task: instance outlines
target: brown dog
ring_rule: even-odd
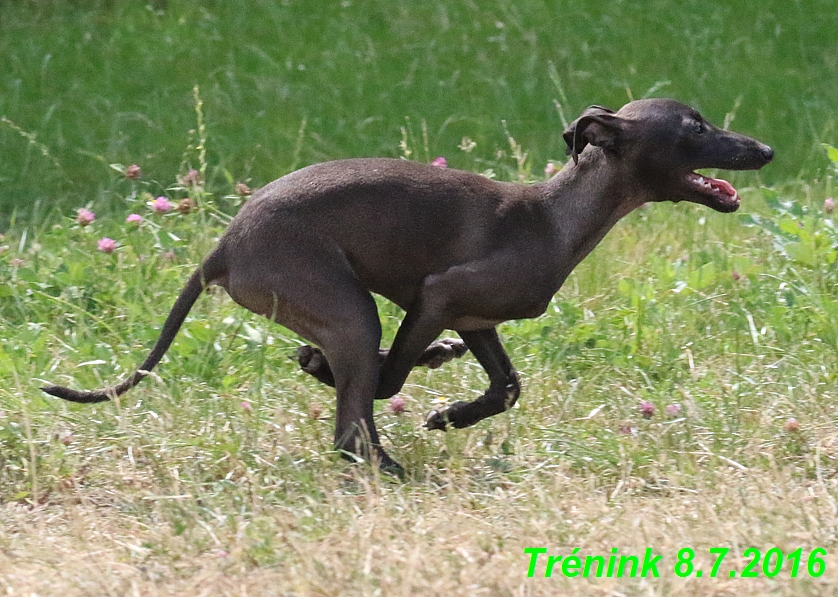
[[[354,159],[314,165],[292,173],[262,188],[244,205],[213,252],[193,274],[176,301],[148,358],[134,375],[112,388],[88,393],[51,385],[45,392],[75,402],[101,402],[136,385],[162,358],[191,308],[207,284],[221,284],[237,303],[290,329],[320,348],[304,347],[298,355],[304,369],[337,390],[336,448],[377,461],[383,469],[400,472],[400,467],[381,448],[373,417],[373,399],[394,396],[416,364],[436,365],[465,351],[458,341],[433,341],[446,329],[455,330],[489,375],[490,388],[474,402],[458,402],[428,417],[428,428],[465,427],[510,408],[520,393],[517,375],[494,329],[502,321],[540,316],[568,275],[620,218],[645,202],[690,201],[727,213],[739,209],[739,195],[728,182],[698,175],[695,169],[757,170],[772,160],[772,148],[747,137],[713,127],[691,108],[673,100],[632,101],[616,113],[594,105],[563,133],[573,160],[548,182],[531,185],[496,182],[472,173],[392,159]],[[378,293],[402,307],[407,313],[389,351],[379,351],[381,328],[372,293]]]

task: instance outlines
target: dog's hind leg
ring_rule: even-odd
[[[335,436],[335,448],[346,453],[355,454],[373,462],[378,461],[380,468],[393,472],[401,473],[399,465],[390,459],[381,447],[379,438],[373,419],[373,401],[379,378],[379,368],[378,349],[381,333],[375,302],[369,294],[359,288],[358,297],[345,303],[346,310],[336,315],[328,329],[321,337],[321,345],[328,356],[337,392],[337,406]],[[342,293],[342,301],[347,299],[346,293]]]
[[[321,347],[328,359],[337,393],[335,448],[351,460],[353,454],[378,464],[383,470],[400,474],[402,469],[382,449],[373,418],[373,403],[379,376],[378,348],[380,343],[381,329],[374,299],[359,283],[340,252],[321,245],[316,248],[310,245],[303,248],[298,246],[276,247],[275,253],[283,256],[281,260],[249,258],[244,254],[237,256],[243,266],[233,263],[224,286],[235,301],[254,312],[268,317]]]
[[[459,332],[466,344],[486,371],[490,381],[490,387],[481,397],[471,402],[458,401],[441,411],[432,411],[426,421],[426,428],[445,430],[448,424],[456,428],[468,427],[486,418],[505,411],[514,405],[520,394],[520,386],[518,376],[500,341],[496,330],[493,328],[479,331]]]
[[[416,364],[417,367],[424,367],[435,369],[447,362],[463,356],[468,350],[467,346],[462,340],[454,338],[442,338],[431,343],[422,354]],[[296,350],[295,357],[303,371],[311,375],[324,384],[334,387],[335,383],[333,374],[327,358],[320,348],[305,345]],[[379,349],[379,363],[383,365],[389,353],[389,349]]]

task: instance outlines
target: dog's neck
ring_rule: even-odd
[[[556,242],[555,251],[557,262],[562,264],[561,281],[593,250],[617,222],[646,201],[648,197],[641,196],[634,184],[608,162],[612,159],[600,148],[589,148],[581,155],[578,163],[569,160],[564,168],[549,181],[538,186],[541,196],[548,204],[556,232]]]

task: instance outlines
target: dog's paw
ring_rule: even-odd
[[[437,430],[446,431],[448,422],[445,411],[437,411],[435,410],[427,415],[424,426],[429,430]]]
[[[426,418],[425,423],[425,427],[430,430],[436,429],[445,431],[450,427],[458,429],[469,426],[474,422],[467,422],[470,418],[469,414],[475,407],[474,403],[462,401],[456,401],[440,411],[432,411]]]
[[[434,369],[456,358],[462,357],[468,350],[465,344],[462,340],[450,338],[445,338],[434,342],[426,349],[420,358],[417,365]]]
[[[386,458],[381,459],[378,464],[379,470],[382,474],[404,481],[406,477],[405,469],[398,463],[385,454]]]
[[[295,357],[302,370],[316,378],[317,380],[330,386],[334,387],[334,378],[329,364],[323,352],[318,348],[305,345],[296,350]]]
[[[296,358],[301,368],[306,372],[310,374],[314,374],[320,370],[325,362],[326,362],[325,357],[320,349],[312,346],[304,345],[297,349],[296,354]]]

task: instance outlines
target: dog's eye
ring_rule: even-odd
[[[706,127],[703,121],[699,120],[694,120],[693,123],[693,131],[697,134],[702,134],[706,131]]]

